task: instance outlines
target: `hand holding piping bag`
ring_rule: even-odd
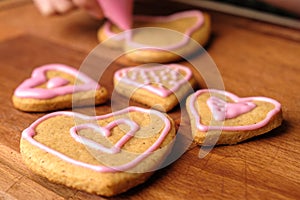
[[[102,19],[104,17],[108,18],[111,22],[115,24],[120,28],[124,30],[130,29],[132,25],[132,20],[133,0],[32,0],[42,14],[46,16],[57,14],[63,14],[75,9],[76,8],[80,8],[85,10],[91,15],[98,19]]]
[[[111,22],[115,24],[120,28],[124,30],[128,30],[132,28],[132,16],[133,4],[133,0],[98,0],[99,4],[102,8],[105,17],[107,17]]]

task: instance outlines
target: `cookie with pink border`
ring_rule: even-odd
[[[158,168],[170,151],[172,147],[176,132],[173,120],[165,114],[155,110],[144,109],[137,107],[128,107],[128,108],[108,114],[100,116],[87,116],[79,113],[59,111],[44,116],[36,121],[23,131],[20,146],[21,155],[25,163],[31,170],[40,175],[45,177],[51,181],[58,183],[91,193],[107,196],[112,196],[123,192],[137,185],[142,183]]]
[[[166,112],[171,110],[190,92],[196,87],[196,81],[193,77],[192,71],[187,67],[183,65],[177,64],[157,64],[155,65],[142,65],[134,67],[124,68],[119,70],[115,72],[114,77],[114,82],[115,90],[119,93],[135,101],[143,104],[158,110]]]
[[[188,97],[186,107],[190,118],[192,131],[194,140],[197,144],[204,145],[202,144],[208,145],[212,144],[217,140],[217,144],[235,144],[258,135],[264,134],[281,125],[282,121],[282,115],[281,104],[277,101],[273,99],[265,97],[247,97],[241,98],[229,92],[225,91],[210,89],[203,89],[196,92]]]
[[[166,16],[134,16],[133,30],[128,31],[122,34],[122,30],[108,21],[98,30],[98,37],[99,41],[108,46],[116,48],[122,48],[126,51],[125,58],[138,63],[145,63],[154,62],[163,63],[175,61],[181,58],[182,54],[186,55],[194,52],[196,48],[200,48],[194,44],[199,44],[203,46],[207,43],[210,33],[210,19],[209,15],[198,10],[190,10],[179,12]],[[126,59],[120,60],[126,63]],[[191,40],[195,41],[193,45]]]
[[[95,105],[103,103],[107,100],[108,94],[106,89],[88,76],[69,66],[61,64],[47,64],[33,70],[31,77],[22,82],[15,90],[12,99],[15,107],[20,110],[30,112],[39,112],[57,110],[66,108],[70,108],[73,106],[80,106]]]

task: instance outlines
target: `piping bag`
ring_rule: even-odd
[[[128,30],[132,28],[132,18],[133,4],[133,0],[98,0],[98,2],[102,9],[105,17],[115,24],[120,28],[124,30]]]

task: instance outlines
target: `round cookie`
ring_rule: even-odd
[[[28,112],[40,112],[64,109],[65,108],[70,108],[73,106],[83,106],[100,104],[105,102],[108,98],[107,90],[89,77],[81,72],[71,67],[61,64],[48,64],[35,69],[32,73],[31,78],[27,79],[18,86],[14,92],[12,99],[14,105],[17,109]]]
[[[116,48],[122,48],[126,52],[125,57],[132,61],[139,63],[147,63],[152,62],[163,63],[170,62],[182,59],[181,56],[188,55],[192,53],[200,47],[197,44],[204,46],[208,41],[210,33],[210,16],[206,13],[196,10],[190,10],[176,13],[168,16],[134,16],[133,32],[127,31],[126,34],[117,34],[122,32],[119,28],[107,21],[98,31],[98,38],[100,42],[106,41],[102,44]],[[120,62],[126,62],[126,60],[120,58]],[[147,29],[143,30],[144,26]]]
[[[264,134],[281,125],[282,121],[282,116],[281,105],[275,100],[264,97],[252,97],[240,98],[233,94],[225,91],[210,89],[203,89],[196,92],[188,97],[186,104],[186,107],[190,118],[193,137],[195,142],[200,145],[208,145],[221,144],[235,144],[258,135]]]
[[[22,136],[20,144],[20,149],[22,157],[25,163],[31,170],[40,175],[45,177],[51,181],[91,193],[106,196],[112,196],[123,192],[145,181],[160,165],[169,153],[172,147],[176,132],[173,120],[166,115],[154,110],[143,109],[138,107],[130,107],[113,113],[92,117],[72,112],[56,112],[46,115],[35,122],[22,132]]]

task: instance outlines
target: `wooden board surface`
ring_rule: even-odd
[[[203,159],[198,158],[199,147],[192,145],[182,157],[172,164],[156,173],[145,183],[111,199],[300,199],[300,164],[299,160],[300,146],[300,105],[299,101],[300,49],[300,36],[299,31],[269,24],[222,14],[210,11],[213,21],[212,38],[206,49],[217,65],[225,85],[225,89],[241,96],[266,96],[276,99],[282,103],[284,119],[283,125],[267,134],[233,146],[217,146]],[[0,104],[0,197],[9,195],[19,199],[105,199],[102,197],[71,189],[64,186],[51,183],[45,179],[34,174],[22,163],[19,152],[19,143],[21,131],[44,113],[35,114],[24,113],[14,109],[11,100],[11,95],[18,84],[28,77],[33,69],[41,64],[61,62],[78,68],[87,55],[97,44],[96,31],[103,22],[92,19],[83,12],[75,12],[65,16],[58,16],[49,18],[41,17],[30,1],[5,1],[0,6]],[[158,8],[147,2],[143,4],[139,2],[137,6],[137,12],[152,13],[167,13],[178,10],[187,8],[178,4],[171,5],[163,4]],[[101,83],[112,91],[112,76],[113,70],[123,67],[114,63]],[[110,113],[110,102],[104,105],[96,108],[98,114]],[[180,115],[178,109],[171,112],[171,116],[179,123]],[[188,127],[183,134],[188,134]],[[200,86],[204,86],[199,78]]]

